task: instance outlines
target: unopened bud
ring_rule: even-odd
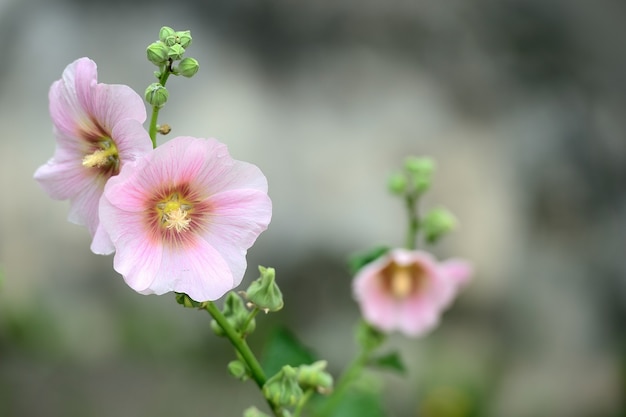
[[[182,47],[186,49],[187,48],[191,45],[192,39],[189,29],[185,31],[180,31],[176,32],[177,40],[177,41]]]
[[[175,39],[176,32],[170,27],[164,26],[160,29],[159,34],[159,40],[162,42],[166,43],[166,39],[170,38],[171,37]]]
[[[322,360],[309,365],[302,365],[298,367],[298,381],[302,388],[313,388],[321,393],[326,394],[331,392],[333,385],[333,378],[325,369],[328,361]]]
[[[149,85],[145,91],[145,100],[151,105],[159,108],[163,106],[168,100],[169,94],[167,90],[164,86],[159,83],[154,83]]]
[[[169,46],[168,53],[168,57],[174,61],[176,61],[182,59],[183,53],[184,55],[185,50],[181,45],[177,44],[172,44],[174,45]]]
[[[247,368],[245,364],[238,360],[235,360],[228,363],[227,367],[230,374],[236,378],[242,380],[246,380],[248,377],[248,372]]]
[[[282,294],[278,286],[275,281],[275,272],[274,268],[267,268],[259,265],[260,276],[258,279],[252,282],[246,292],[246,298],[257,307],[267,312],[271,311],[273,312],[278,311],[283,308],[284,304]]]
[[[199,68],[199,62],[195,59],[190,57],[186,57],[180,61],[177,67],[179,74],[185,77],[189,78],[196,74]]]
[[[457,223],[456,219],[452,213],[446,209],[442,208],[436,208],[427,213],[422,222],[422,226],[425,236],[425,238],[428,243],[434,243],[446,234],[451,231],[456,227]]]
[[[271,417],[267,414],[262,412],[255,407],[250,407],[244,411],[243,417]]]
[[[407,185],[407,181],[406,176],[402,173],[396,173],[391,175],[388,181],[388,187],[390,191],[394,194],[399,195],[403,195],[406,191]]]
[[[234,329],[241,334],[248,334],[255,330],[256,324],[254,318],[249,320],[250,313],[246,308],[242,299],[235,292],[229,292],[225,300],[222,313]],[[223,336],[225,335],[224,331],[217,321],[212,320],[211,327],[218,336]]]
[[[431,158],[425,157],[409,157],[405,162],[405,169],[410,173],[415,189],[420,193],[424,192],[430,188],[431,180],[435,167],[435,162]]]
[[[168,47],[164,43],[160,42],[155,42],[151,44],[147,47],[147,57],[150,62],[158,66],[162,65],[164,63],[168,60]]]
[[[302,389],[298,383],[297,378],[297,371],[292,367],[286,364],[278,373],[269,379],[267,381],[263,387],[264,396],[274,404],[278,406],[283,406],[288,407],[296,405],[300,400],[303,395]]]

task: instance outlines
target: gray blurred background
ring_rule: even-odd
[[[170,416],[174,415],[239,416],[246,405],[263,403],[252,382],[242,384],[229,377],[224,366],[233,356],[231,346],[211,333],[208,315],[179,307],[172,296],[137,296],[112,269],[112,258],[92,255],[86,230],[65,222],[69,204],[50,200],[32,179],[33,172],[52,155],[54,144],[46,102],[49,87],[71,61],[86,55],[98,62],[100,82],[128,84],[140,93],[154,79],[144,51],[163,25],[192,30],[194,42],[188,53],[199,60],[202,70],[192,79],[170,79],[170,100],[160,118],[174,127],[172,135],[213,136],[228,144],[233,157],[257,164],[267,176],[274,205],[273,222],[249,252],[248,282],[256,276],[256,264],[275,266],[287,301],[283,313],[261,318],[250,341],[258,352],[273,326],[288,325],[337,374],[355,350],[351,329],[358,318],[345,261],[349,254],[378,244],[401,245],[404,227],[403,204],[386,194],[386,178],[409,155],[430,155],[439,162],[434,187],[423,206],[445,205],[460,218],[460,229],[433,248],[438,257],[462,256],[474,262],[477,274],[434,333],[416,341],[393,335],[388,345],[402,350],[409,372],[407,376],[381,374],[384,405],[390,416],[451,417],[626,417],[626,3],[619,0],[310,1],[262,0],[169,1],[1,0],[0,5],[0,125],[3,138],[0,143],[0,416],[51,417]]]

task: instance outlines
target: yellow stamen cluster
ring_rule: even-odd
[[[156,206],[158,212],[160,216],[161,224],[165,226],[168,230],[174,229],[179,233],[189,229],[191,221],[192,220],[189,213],[192,207],[190,204],[181,199],[178,193],[174,193],[166,200],[159,202]]]
[[[82,161],[82,166],[89,168],[109,168],[111,167],[117,170],[119,166],[119,156],[117,148],[114,142],[110,138],[104,137],[98,143],[99,148],[92,153],[85,156]]]
[[[399,267],[392,276],[390,280],[390,289],[391,293],[395,298],[402,299],[408,296],[412,291],[414,287],[415,282],[415,277],[413,277],[409,268],[405,267]]]

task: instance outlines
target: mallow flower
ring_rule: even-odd
[[[151,151],[152,145],[148,134],[142,125],[146,118],[146,112],[142,98],[126,85],[110,85],[97,82],[97,68],[95,62],[87,58],[80,58],[66,67],[61,78],[53,83],[49,92],[49,109],[57,144],[53,157],[36,171],[34,177],[51,198],[61,200],[70,199],[69,221],[87,227],[93,238],[91,248],[95,253],[110,253],[113,249],[111,242],[100,226],[98,212],[98,203],[108,179],[118,174],[125,164]]]
[[[114,268],[132,289],[143,294],[161,294],[172,291],[186,294],[196,301],[216,300],[240,283],[246,268],[246,254],[261,232],[267,228],[271,218],[271,201],[267,194],[267,179],[255,165],[232,159],[225,145],[214,139],[204,139],[189,137],[177,137],[160,146],[146,156],[123,168],[118,176],[112,177],[107,184],[100,205],[100,216],[103,227],[111,238],[115,247]]]
[[[353,281],[353,292],[366,322],[384,332],[399,331],[408,336],[418,336],[426,333],[436,326],[443,311],[452,301],[460,287],[469,280],[471,273],[471,266],[463,260],[454,259],[439,263],[430,253],[418,250],[395,249],[363,267],[356,275]]]

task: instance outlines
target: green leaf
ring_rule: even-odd
[[[383,409],[382,402],[378,393],[359,390],[353,390],[344,395],[332,414],[328,417],[386,417],[387,415]]]
[[[355,254],[350,257],[348,261],[348,266],[351,274],[355,275],[361,268],[377,259],[385,254],[391,249],[387,246],[378,246],[369,250]]]
[[[393,371],[402,374],[406,374],[406,368],[399,353],[397,352],[392,352],[387,354],[370,359],[369,365],[384,369]]]
[[[273,375],[280,371],[284,365],[289,365],[295,367],[305,364],[310,364],[315,361],[315,357],[309,348],[305,347],[296,337],[294,334],[285,328],[281,327],[275,330],[270,336],[266,344],[261,362],[263,368],[267,375]]]

